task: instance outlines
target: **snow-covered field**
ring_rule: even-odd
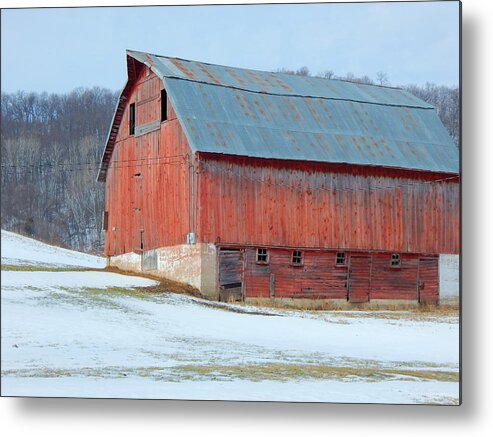
[[[1,264],[60,267],[73,266],[99,268],[104,268],[106,264],[105,258],[95,256],[69,250],[45,244],[33,239],[29,238],[7,231],[1,230]]]
[[[148,279],[95,271],[17,271],[12,269],[2,270],[2,395],[39,396],[120,397],[177,399],[203,399],[407,403],[457,403],[459,395],[458,372],[459,342],[458,319],[451,316],[415,318],[409,313],[367,312],[308,312],[289,310],[273,310],[213,303],[191,297],[169,293],[151,294],[134,289],[155,284]],[[55,248],[2,231],[2,264],[102,266],[104,259]]]

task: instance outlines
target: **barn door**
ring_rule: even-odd
[[[219,275],[220,301],[234,301],[243,300],[243,291],[244,251],[241,249],[223,249],[225,248],[219,250]]]
[[[144,231],[143,227],[142,204],[142,176],[141,172],[137,172],[132,175],[132,199],[131,204],[132,208],[131,212],[132,218],[132,241],[133,251],[140,254],[144,249]]]
[[[348,289],[348,299],[350,302],[357,303],[368,302],[370,298],[370,287],[371,265],[371,256],[363,255],[351,255],[349,260]]]
[[[419,257],[418,276],[418,281],[417,285],[418,291],[418,302],[423,303],[438,304],[439,300],[439,274],[438,257]]]

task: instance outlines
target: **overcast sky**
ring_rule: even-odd
[[[349,72],[374,78],[379,70],[386,72],[392,85],[432,82],[448,85],[458,84],[459,64],[459,7],[457,1],[392,3],[222,6],[21,9],[1,10],[1,59],[2,91],[65,92],[77,87],[101,86],[116,90],[122,87],[126,79],[125,48],[225,65],[265,70],[274,70],[281,67],[294,69],[306,65],[312,73],[330,70],[341,76]]]

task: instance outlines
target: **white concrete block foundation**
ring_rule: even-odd
[[[439,259],[439,268],[440,290],[440,298],[442,299],[458,298],[460,289],[459,272],[459,255],[440,254]]]
[[[217,264],[216,259],[216,249],[215,244],[199,243],[193,245],[185,244],[145,251],[141,254],[131,253],[108,257],[108,265],[116,267],[126,271],[142,272],[188,284],[196,288],[206,297],[213,299],[218,299],[218,292],[216,288]]]

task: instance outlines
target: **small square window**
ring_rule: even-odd
[[[392,254],[391,257],[391,267],[400,267],[401,265],[401,261],[400,254]]]
[[[268,262],[268,252],[266,248],[258,248],[257,251],[256,263],[267,264]]]
[[[292,253],[292,264],[295,265],[302,265],[302,251],[296,250],[295,249]]]
[[[343,252],[340,252],[336,253],[336,266],[345,266],[346,264],[346,260],[345,253]]]

